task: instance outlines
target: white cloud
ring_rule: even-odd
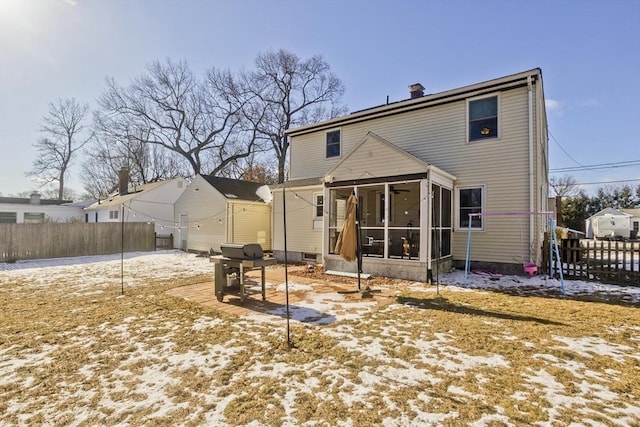
[[[562,115],[563,106],[562,105],[559,101],[551,99],[546,99],[545,102],[546,110],[550,113],[554,113],[560,115]]]
[[[577,107],[596,107],[600,105],[600,104],[597,100],[593,99],[589,99],[589,100],[579,102],[577,105],[579,106]]]

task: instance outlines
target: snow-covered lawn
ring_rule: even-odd
[[[175,251],[125,254],[122,266],[119,255],[0,264],[0,425],[207,425],[289,426],[558,425],[636,425],[640,424],[640,289],[582,282],[565,282],[566,295],[562,295],[558,280],[473,274],[466,280],[462,271],[441,275],[439,288],[419,283],[395,281],[373,283],[395,299],[389,304],[378,305],[374,299],[349,299],[340,294],[314,294],[313,285],[298,283],[294,274],[289,288],[309,296],[292,309],[291,335],[294,348],[287,346],[282,307],[273,308],[273,316],[262,314],[233,317],[165,293],[175,287],[211,280],[213,267],[207,259]],[[273,290],[284,291],[283,283],[268,283]]]

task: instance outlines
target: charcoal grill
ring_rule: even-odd
[[[265,258],[262,248],[258,243],[241,244],[235,243],[225,243],[220,245],[222,255],[211,256],[209,261],[215,263],[215,294],[218,301],[222,302],[226,294],[238,294],[243,304],[247,295],[245,291],[245,272],[260,269],[261,271],[261,279],[262,301],[266,300],[265,285],[265,267],[276,263],[277,261],[273,258]],[[236,276],[236,284],[230,284],[228,278],[231,274]]]

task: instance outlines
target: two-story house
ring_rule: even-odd
[[[360,219],[360,237],[363,259],[363,272],[375,275],[430,281],[437,273],[465,264],[469,228],[473,234],[473,249],[470,254],[471,266],[521,272],[524,261],[540,263],[543,235],[547,225],[547,217],[530,213],[545,211],[548,193],[548,153],[547,126],[541,69],[534,69],[516,74],[439,93],[425,95],[421,84],[410,85],[411,98],[290,130],[290,178],[284,185],[287,214],[287,247],[289,260],[322,262],[327,270],[355,272],[355,262],[345,262],[334,250],[346,211],[346,200],[352,192],[357,195]],[[282,186],[273,190],[273,244],[275,256],[282,259],[284,248]],[[501,212],[520,213],[515,216],[499,216]]]

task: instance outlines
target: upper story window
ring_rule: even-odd
[[[458,222],[458,229],[468,229],[470,220],[471,222],[471,230],[483,230],[483,216],[474,216],[470,217],[469,214],[478,214],[483,213],[485,195],[484,194],[484,186],[477,186],[479,187],[457,188]]]
[[[469,142],[486,139],[493,139],[498,137],[498,95],[484,98],[471,100],[468,103],[468,115],[469,121],[468,125],[469,133]]]
[[[341,134],[340,130],[335,130],[326,133],[326,157],[328,158],[335,157],[339,157],[341,152]]]

